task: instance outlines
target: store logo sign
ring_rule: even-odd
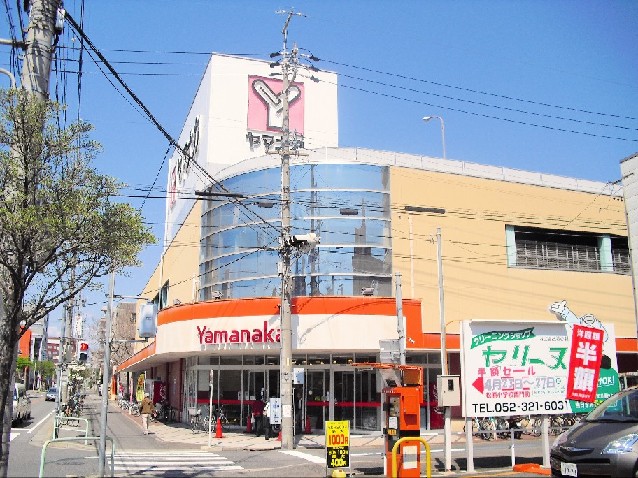
[[[180,151],[176,151],[177,159],[170,173],[169,182],[169,206],[172,209],[176,202],[179,188],[183,185],[191,169],[192,163],[196,161],[199,151],[200,129],[200,119],[198,115],[194,120],[194,125],[189,135],[189,138]]]
[[[206,326],[201,327],[197,326],[197,333],[200,345],[204,345],[226,343],[275,343],[280,341],[280,336],[281,332],[279,328],[269,328],[268,321],[263,321],[263,328],[219,330],[214,330],[210,329]]]
[[[283,124],[283,80],[251,75],[248,78],[248,110],[247,129],[254,132],[281,132]],[[303,135],[304,131],[304,83],[295,82],[290,84],[287,96],[289,108],[289,130]]]

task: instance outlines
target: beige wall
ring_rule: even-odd
[[[176,236],[168,246],[164,257],[157,266],[145,286],[142,295],[150,301],[156,296],[162,284],[169,280],[168,304],[172,305],[176,299],[184,303],[194,302],[195,289],[192,281],[198,280],[199,270],[199,258],[201,227],[201,202],[198,201],[187,216],[183,225],[179,230]],[[138,302],[138,313],[141,306],[146,300]],[[144,348],[148,344],[141,344],[137,349]]]
[[[555,301],[566,300],[570,309],[577,315],[593,314],[604,323],[614,323],[616,337],[637,337],[630,275],[509,268],[507,262],[505,225],[512,225],[620,235],[627,235],[623,202],[618,198],[607,195],[586,193],[443,173],[428,172],[396,167],[391,170],[391,190],[393,217],[393,259],[396,272],[401,272],[403,298],[423,298],[424,331],[436,332],[440,330],[437,264],[436,228],[441,226],[445,303],[444,307],[448,333],[459,333],[459,321],[470,319],[527,320],[556,320],[547,308]],[[445,215],[427,213],[408,213],[404,211],[405,205],[444,208]],[[410,219],[412,223],[412,241],[410,241]]]

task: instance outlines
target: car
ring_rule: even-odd
[[[45,401],[55,401],[57,400],[58,392],[56,387],[52,387],[47,391],[45,397]]]
[[[638,477],[638,387],[633,387],[614,394],[598,406],[576,424],[556,438],[550,451],[551,476],[556,477]]]
[[[13,403],[13,421],[18,422],[22,421],[31,417],[31,401],[27,394],[25,385],[18,383],[14,384]]]

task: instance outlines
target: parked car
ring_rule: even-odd
[[[58,392],[56,387],[52,387],[46,392],[45,401],[55,401],[57,400]]]
[[[13,402],[13,421],[18,422],[31,417],[31,401],[27,394],[25,385],[17,383],[14,385]]]
[[[638,386],[619,392],[607,399],[579,422],[556,438],[552,446],[550,454],[551,473],[553,477],[634,477],[638,475]]]

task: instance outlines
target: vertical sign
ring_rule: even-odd
[[[327,468],[338,468],[349,467],[349,421],[325,421],[326,450]]]
[[[567,387],[567,398],[569,399],[592,403],[596,401],[596,395],[602,355],[604,331],[600,329],[578,325],[574,325],[572,333],[572,343],[569,366],[569,371]]]
[[[282,413],[281,398],[273,398],[275,397],[269,399],[270,411],[270,425],[281,425]]]

